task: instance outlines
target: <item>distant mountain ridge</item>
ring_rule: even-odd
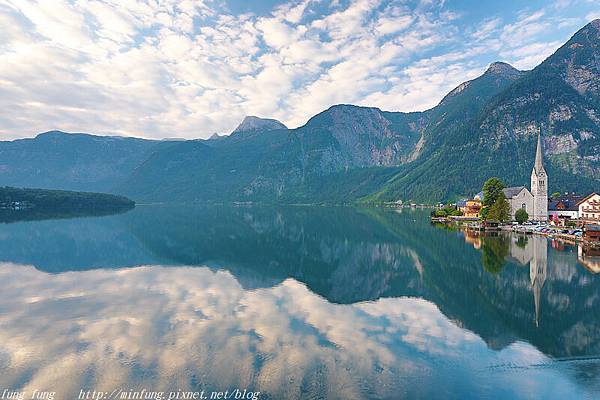
[[[118,183],[126,180],[134,169],[142,163],[153,151],[169,146],[174,142],[149,140],[129,137],[109,136],[101,136],[79,133],[69,134],[58,131],[49,131],[30,139],[22,139],[0,143],[0,186],[8,186],[85,191],[109,192],[114,193],[113,189]]]
[[[49,187],[64,189],[106,191],[126,195],[137,201],[205,201],[212,202],[251,201],[291,203],[416,201],[430,202],[451,200],[478,192],[486,177],[499,176],[509,185],[527,184],[533,163],[536,132],[541,129],[551,191],[592,191],[600,188],[600,20],[595,20],[580,30],[564,45],[532,71],[520,71],[505,63],[495,62],[479,77],[455,87],[437,106],[423,112],[387,112],[376,108],[337,104],[314,116],[303,126],[292,130],[276,120],[248,116],[229,136],[174,142],[161,142],[138,139],[57,134],[12,142],[0,142],[0,185]]]

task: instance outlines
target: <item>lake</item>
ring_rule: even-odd
[[[204,391],[208,393],[228,391],[245,398],[278,399],[517,398],[599,398],[600,389],[600,280],[598,255],[539,236],[483,236],[431,226],[427,210],[327,207],[233,207],[141,206],[121,215],[17,222],[0,225],[0,389],[24,393],[55,392],[55,399],[82,399],[96,391],[97,398],[148,398]]]

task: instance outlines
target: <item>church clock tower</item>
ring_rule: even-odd
[[[534,212],[533,219],[539,221],[546,221],[548,216],[548,177],[543,165],[543,159],[541,141],[541,132],[538,132],[538,136],[535,163],[531,175],[531,192],[534,198],[533,211]]]

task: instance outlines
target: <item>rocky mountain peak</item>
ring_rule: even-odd
[[[520,75],[522,71],[520,71],[509,64],[504,62],[493,62],[488,68],[484,74],[491,74],[505,76],[513,76]]]
[[[244,132],[261,131],[268,131],[280,129],[288,129],[285,125],[279,121],[274,119],[270,119],[262,118],[254,116],[246,116],[243,120],[238,126],[232,133]]]
[[[538,67],[551,68],[560,74],[562,78],[566,82],[580,94],[598,100],[600,97],[600,19],[596,19],[588,24],[577,32],[570,40]]]

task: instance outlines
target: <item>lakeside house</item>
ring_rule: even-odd
[[[475,195],[473,199],[463,200],[456,203],[457,208],[463,213],[463,217],[468,218],[478,218],[482,207],[483,193],[482,191]]]
[[[563,195],[548,200],[548,215],[550,220],[555,221],[575,220],[579,218],[579,204],[583,199],[583,197],[574,193],[566,193]]]
[[[587,224],[583,226],[583,237],[588,240],[595,242],[600,242],[600,225],[594,224]]]
[[[578,217],[582,222],[587,223],[593,223],[600,224],[600,194],[592,193],[583,199],[577,204],[578,208]]]

